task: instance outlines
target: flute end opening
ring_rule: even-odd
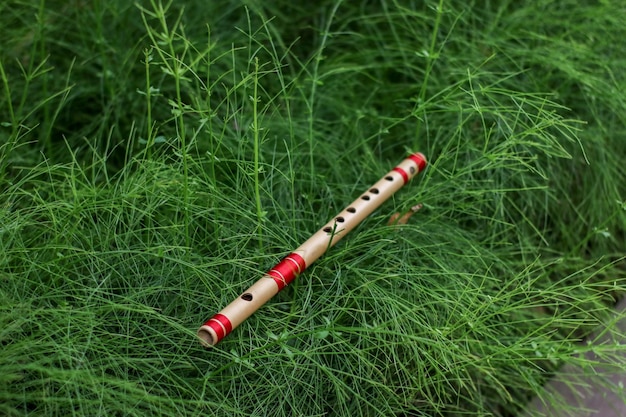
[[[203,326],[198,330],[197,335],[200,340],[200,342],[203,346],[208,348],[214,346],[218,341],[217,335],[213,333],[212,329],[207,326]]]

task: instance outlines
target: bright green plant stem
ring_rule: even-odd
[[[414,112],[417,116],[416,133],[415,135],[417,139],[421,133],[422,118],[418,115],[420,106],[423,106],[426,99],[426,94],[430,75],[434,64],[437,58],[436,49],[437,42],[444,6],[444,0],[439,0],[436,10],[435,20],[431,36],[429,48],[426,55],[426,66],[424,72],[424,76],[419,93],[418,99],[414,107]]]
[[[258,112],[259,114],[258,104],[260,100],[258,93],[259,67],[258,57],[255,57],[254,64],[254,83],[252,100],[253,104],[253,121],[254,163],[253,167],[256,211],[257,217],[257,233],[260,251],[263,252],[263,225],[264,215],[261,201],[260,188],[260,168],[259,164],[260,144],[260,137],[261,139]]]

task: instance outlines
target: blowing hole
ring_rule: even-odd
[[[385,180],[389,181],[393,181],[393,177],[391,176],[387,176],[386,175]]]
[[[414,167],[410,167],[410,170],[411,174],[414,174],[416,170],[416,168]]]
[[[253,299],[253,295],[250,293],[245,293],[241,296],[241,300],[242,299],[246,301],[252,301]]]

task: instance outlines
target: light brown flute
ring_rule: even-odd
[[[207,347],[214,346],[252,314],[292,281],[309,266],[353,229],[364,219],[426,167],[426,157],[421,153],[415,153],[408,157],[371,187],[349,206],[331,220],[299,247],[283,259],[261,278],[230,304],[203,324],[198,331],[198,336],[202,344]]]

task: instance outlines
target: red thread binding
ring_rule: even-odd
[[[415,162],[418,166],[418,172],[420,172],[425,169],[425,168],[427,164],[426,160],[423,154],[421,153],[417,153],[410,155],[408,158]]]
[[[277,285],[279,291],[281,290],[290,283],[302,272],[306,269],[306,264],[303,258],[299,255],[295,253],[291,253],[272,268],[267,274],[273,278]]]
[[[217,335],[217,339],[215,343],[219,342],[219,341],[232,331],[232,324],[229,319],[225,315],[218,313],[206,322],[205,324],[213,329]]]
[[[392,170],[396,172],[397,172],[401,175],[403,179],[405,184],[409,181],[409,177],[406,171],[403,169],[399,167],[396,167]]]

